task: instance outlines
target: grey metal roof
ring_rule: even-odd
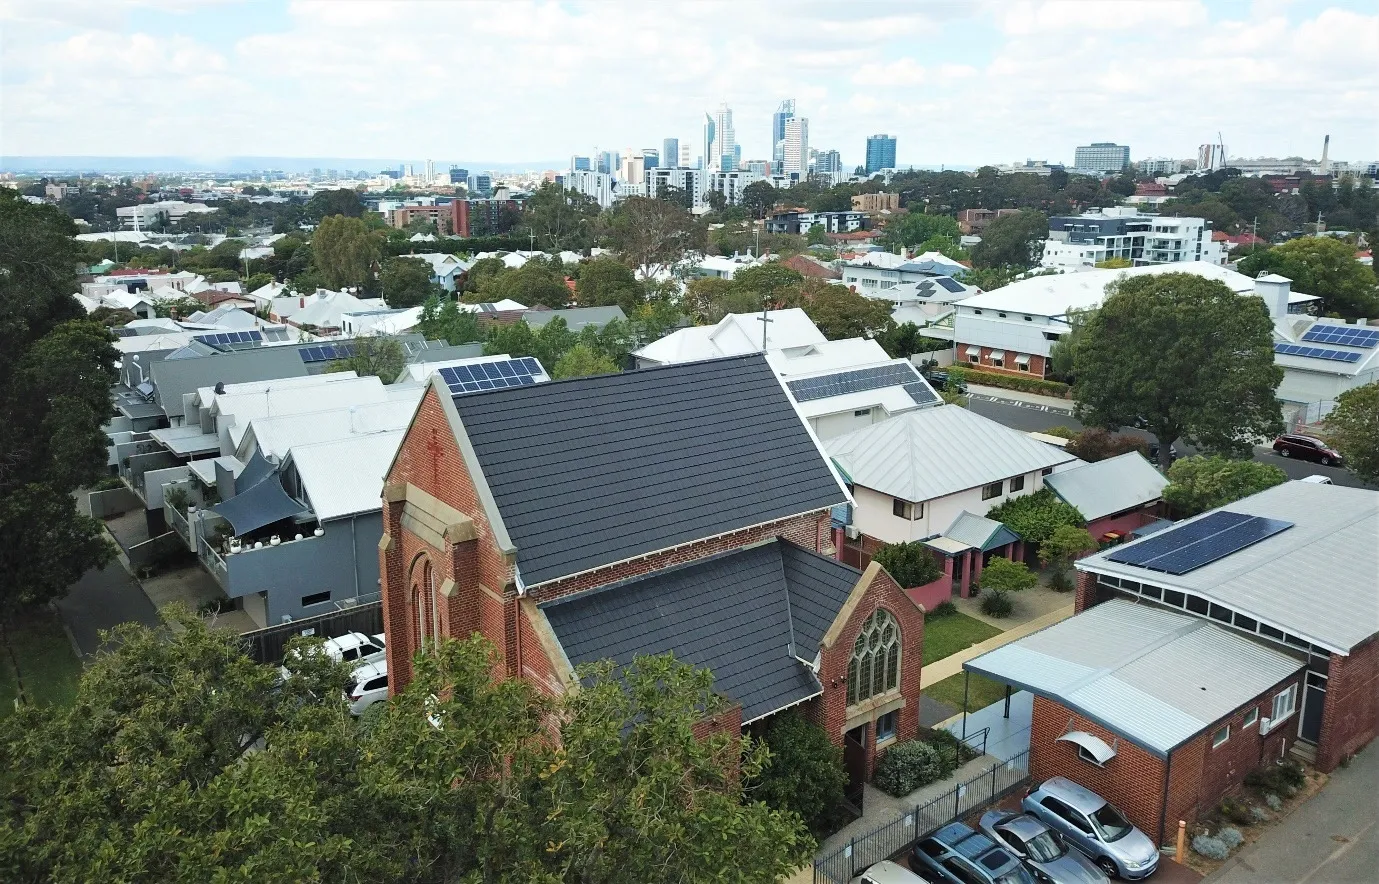
[[[966,662],[964,668],[1031,691],[1075,710],[1133,742],[1162,756],[1303,668],[1302,661],[1200,618],[1115,598]]]
[[[670,652],[683,661],[713,672],[716,691],[742,704],[744,723],[818,695],[822,688],[810,670],[796,658],[812,660],[819,643],[859,579],[860,572],[780,539],[748,548],[729,552],[589,592],[544,603],[541,608],[573,666],[608,659],[625,665],[638,656]]]
[[[565,321],[570,331],[577,333],[586,327],[601,328],[613,321],[626,322],[626,316],[619,306],[596,306],[547,310],[528,310],[522,314],[522,319],[533,329],[541,328],[555,318],[560,317]]]
[[[1058,497],[1074,507],[1089,521],[1131,510],[1160,499],[1168,480],[1136,450],[1101,461],[1079,465],[1053,474],[1045,478],[1044,482]]]
[[[1379,631],[1379,491],[1290,481],[1230,504],[1232,512],[1293,522],[1293,527],[1183,575],[1170,575],[1107,559],[1104,552],[1079,560],[1076,568],[1191,592],[1333,651],[1344,654]]]
[[[308,372],[297,352],[297,347],[265,347],[225,353],[214,352],[201,358],[167,359],[154,363],[151,370],[158,402],[169,417],[183,415],[183,395],[220,382],[225,384],[305,376]]]
[[[943,536],[972,548],[988,551],[1017,541],[1021,539],[1002,523],[964,511],[959,515],[945,532]]]
[[[453,401],[514,546],[521,579],[529,586],[695,540],[845,502],[846,495],[763,357],[756,354],[457,396]]]
[[[906,413],[824,442],[825,449],[857,485],[912,502],[922,502],[1071,461],[1076,458],[1061,449],[1036,440],[957,405],[944,405]]]

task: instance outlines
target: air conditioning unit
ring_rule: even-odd
[[[860,530],[854,526],[849,525],[844,527],[844,533],[847,538],[855,540],[860,538]]]
[[[1270,718],[1266,717],[1261,717],[1259,721],[1259,735],[1262,737],[1270,732],[1272,722]]]

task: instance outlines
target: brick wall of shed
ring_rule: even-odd
[[[1379,636],[1372,636],[1367,642],[1353,649],[1348,657],[1333,653],[1330,661],[1316,763],[1318,768],[1328,772],[1334,769],[1344,757],[1354,753],[1379,735]]]
[[[1274,697],[1290,685],[1299,683],[1299,677],[1292,677],[1264,692],[1247,704],[1209,727],[1188,744],[1174,752],[1174,765],[1190,751],[1201,755],[1201,773],[1196,804],[1196,813],[1205,813],[1243,784],[1244,777],[1267,762],[1283,757],[1289,744],[1297,737],[1296,720],[1290,720],[1261,738],[1258,721],[1270,715]],[[1220,728],[1228,725],[1231,729],[1227,742],[1212,749],[1212,740]],[[1251,710],[1257,711],[1258,719],[1247,728],[1243,722]]]

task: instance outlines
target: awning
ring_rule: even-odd
[[[273,473],[258,483],[238,493],[231,499],[215,505],[211,510],[230,522],[236,536],[240,536],[302,512],[305,508],[302,504],[292,499],[284,490],[277,473]]]
[[[990,352],[989,357],[992,360],[998,360],[1003,359],[1005,355],[1005,351],[1001,350],[994,350]]]
[[[966,355],[973,356],[980,356],[980,347],[976,346],[968,346],[966,349]]]
[[[265,458],[261,451],[256,449],[251,459],[235,479],[235,493],[238,494],[259,483],[275,469],[274,464]]]
[[[1028,365],[1030,361],[1030,356],[1027,354],[1016,354],[1014,361],[1017,364]]]
[[[1056,741],[1068,741],[1078,746],[1099,765],[1103,765],[1117,754],[1116,750],[1094,735],[1083,731],[1073,731],[1056,738]]]

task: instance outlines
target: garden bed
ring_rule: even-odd
[[[1304,767],[1301,782],[1293,787],[1291,796],[1285,793],[1290,789],[1278,776],[1250,774],[1245,786],[1188,827],[1185,864],[1205,876],[1211,875],[1232,857],[1255,842],[1267,831],[1319,791],[1329,779],[1328,775]],[[1228,852],[1223,856],[1207,856],[1198,847],[1213,849],[1218,845],[1197,840],[1203,836],[1219,840],[1222,830],[1232,829],[1240,835],[1234,847],[1228,844],[1236,838],[1227,838]],[[1270,801],[1270,796],[1277,796],[1275,801]]]

